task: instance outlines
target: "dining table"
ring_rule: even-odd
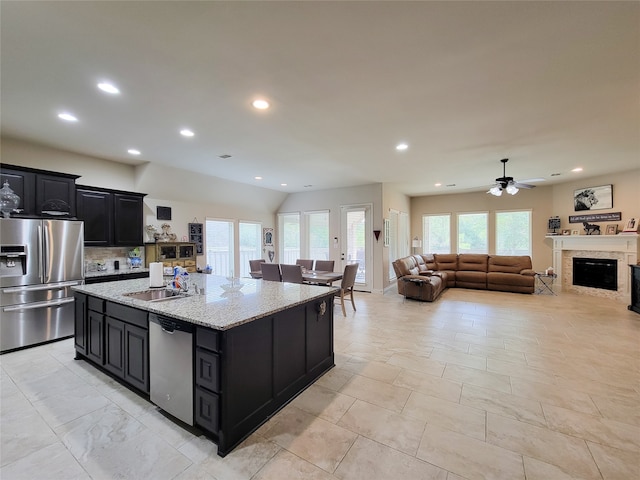
[[[313,270],[303,270],[302,275],[304,283],[309,283],[327,285],[331,286],[335,281],[341,280],[343,276],[342,272],[321,271]]]

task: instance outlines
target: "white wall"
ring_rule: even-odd
[[[333,241],[330,250],[330,258],[339,264],[343,245],[341,231],[341,206],[359,204],[373,204],[372,219],[373,223],[370,234],[372,239],[373,250],[373,270],[372,275],[374,292],[382,292],[383,287],[383,246],[382,237],[377,243],[373,235],[373,230],[382,229],[383,208],[382,203],[382,184],[372,184],[368,185],[289,194],[278,210],[278,213],[287,213],[320,210],[330,210],[330,238],[338,237],[338,248],[333,248]]]
[[[552,240],[545,237],[549,218],[558,215],[561,219],[562,228],[567,228],[583,230],[581,224],[568,224],[568,216],[585,212],[574,212],[573,193],[575,189],[609,184],[613,184],[613,209],[597,210],[589,213],[600,213],[621,212],[622,222],[592,222],[600,225],[603,232],[606,224],[615,223],[623,225],[626,219],[633,217],[640,218],[640,169],[628,172],[595,177],[585,177],[561,184],[546,186],[540,185],[530,190],[521,189],[517,196],[505,195],[497,197],[481,192],[473,193],[415,197],[411,198],[411,235],[422,238],[422,214],[452,213],[453,236],[457,236],[455,214],[465,212],[488,211],[490,215],[490,237],[489,252],[495,252],[495,237],[492,233],[495,229],[493,212],[501,210],[520,209],[532,209],[532,258],[534,270],[543,270],[552,264]]]
[[[2,137],[0,147],[2,163],[10,164],[78,175],[77,184],[145,193],[144,223],[159,226],[163,221],[156,220],[156,206],[172,207],[171,231],[180,239],[187,234],[188,224],[196,218],[202,224],[207,217],[256,221],[267,227],[275,228],[275,212],[286,197],[286,193],[260,188],[173,168],[161,167],[151,164],[134,166],[37,145],[17,139]],[[204,257],[198,257],[198,264],[206,264]]]

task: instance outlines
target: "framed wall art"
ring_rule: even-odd
[[[591,187],[580,189],[574,191],[574,211],[585,211],[605,209],[609,209],[613,207],[612,196],[612,184],[593,187]]]

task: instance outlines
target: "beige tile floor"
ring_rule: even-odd
[[[394,479],[521,479],[532,480],[579,479],[630,480],[640,478],[640,316],[615,301],[578,295],[543,296],[450,289],[434,304],[406,300],[392,291],[386,295],[356,294],[357,311],[344,318],[336,307],[335,326],[336,366],[223,459],[217,456],[213,442],[193,435],[166,419],[154,406],[81,361],[73,361],[73,343],[69,340],[0,356],[1,420],[0,476],[2,480],[75,479],[199,479],[204,480],[267,479]]]

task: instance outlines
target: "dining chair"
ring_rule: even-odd
[[[282,282],[282,278],[279,264],[265,263],[261,264],[262,280]]]
[[[302,266],[306,269],[309,270],[313,270],[313,266],[314,260],[302,259],[297,259],[296,261],[296,265],[298,265]]]
[[[266,262],[266,260],[262,259],[255,259],[253,260],[249,260],[250,268],[250,276],[253,278],[262,278],[261,268],[261,264]]]
[[[340,297],[340,300],[343,314],[346,318],[345,301],[346,296],[350,298],[354,311],[356,311],[353,295],[353,290],[358,267],[358,263],[353,263],[345,266],[340,288],[335,295]]]
[[[315,270],[318,271],[322,271],[333,272],[335,263],[334,260],[316,260],[315,263]]]
[[[296,265],[282,264],[281,263],[280,267],[282,275],[282,281],[290,283],[303,283],[302,266],[297,264]]]

